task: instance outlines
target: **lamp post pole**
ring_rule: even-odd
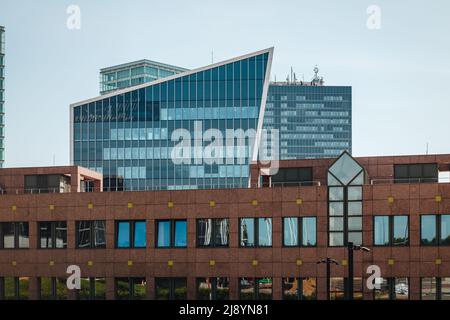
[[[348,279],[347,296],[349,300],[353,300],[354,296],[353,288],[354,286],[354,282],[353,275],[354,273],[353,256],[354,245],[353,242],[348,242],[348,247],[347,245],[348,253]]]
[[[334,259],[327,257],[323,259],[316,262],[319,264],[325,263],[326,265],[326,288],[327,300],[330,300],[330,288],[331,270],[331,264],[339,265],[339,263]]]

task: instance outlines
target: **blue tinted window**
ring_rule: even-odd
[[[157,228],[158,226],[157,233],[157,247],[170,247],[171,239],[171,222],[169,221],[158,221]]]
[[[181,221],[175,221],[174,240],[174,246],[177,247],[186,247],[187,245],[187,221],[183,220]]]
[[[441,235],[440,244],[445,245],[450,245],[450,215],[442,215],[441,218]]]
[[[130,246],[130,223],[128,222],[119,222],[117,225],[117,247],[120,248],[129,248]]]
[[[408,216],[394,216],[393,219],[393,245],[407,245],[409,241],[409,231],[408,220]]]
[[[134,233],[134,247],[146,247],[146,222],[144,221],[138,221],[140,222],[135,222]]]

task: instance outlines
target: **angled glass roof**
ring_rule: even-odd
[[[355,184],[360,185],[364,183],[364,169],[348,152],[344,151],[336,161],[332,164],[328,170],[328,185],[341,185],[345,186],[351,184]]]

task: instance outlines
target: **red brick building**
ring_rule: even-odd
[[[101,175],[83,168],[73,167],[0,169],[0,297],[7,299],[57,299],[96,298],[100,299],[131,298],[141,299],[182,298],[222,298],[327,299],[325,265],[316,262],[327,257],[334,259],[340,264],[331,266],[331,298],[343,298],[347,274],[347,243],[351,241],[369,248],[370,252],[354,251],[354,298],[429,299],[450,299],[450,181],[443,179],[444,172],[450,172],[450,155],[434,155],[352,158],[344,152],[339,159],[281,161],[277,175],[265,176],[258,164],[251,167],[251,188],[243,189],[119,192],[101,192]],[[69,265],[77,265],[81,268],[82,290],[67,290],[65,286],[66,270]],[[381,288],[375,292],[366,288],[367,268],[370,264],[380,266],[383,282]]]

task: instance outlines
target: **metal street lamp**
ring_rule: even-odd
[[[331,264],[339,265],[339,263],[334,259],[328,257],[321,260],[317,261],[317,265],[318,264],[326,263],[326,282],[327,280],[326,286],[327,300],[330,300],[330,278]]]
[[[355,246],[353,242],[348,242],[347,248],[348,250],[348,286],[347,290],[348,294],[348,299],[353,301],[354,297],[353,286],[354,281],[353,280],[354,268],[353,255],[353,251],[357,250],[358,251],[360,250],[364,252],[370,252],[370,249],[364,246],[360,245],[356,245]]]

